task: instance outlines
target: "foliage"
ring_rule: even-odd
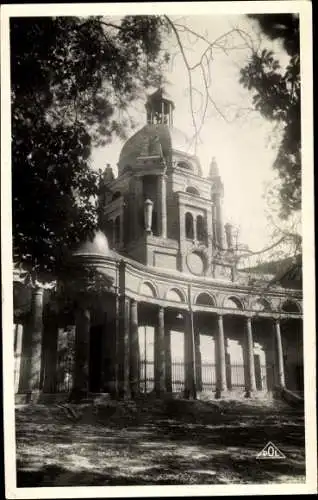
[[[282,131],[282,137],[273,167],[277,170],[281,183],[279,191],[280,201],[280,214],[283,219],[287,219],[293,212],[299,210],[301,206],[301,136],[300,113],[300,68],[299,45],[299,22],[298,17],[292,14],[249,15],[257,21],[264,34],[272,40],[280,40],[289,57],[289,62],[285,68],[281,67],[273,52],[265,49],[260,52],[254,51],[246,66],[242,68],[240,81],[246,89],[253,91],[253,100],[255,108],[267,119],[278,125]]]
[[[161,38],[162,22],[159,16],[127,16],[114,25],[101,17],[12,18],[10,29],[11,57],[12,137],[12,168],[13,234],[14,254],[17,261],[30,265],[33,270],[53,272],[67,250],[92,233],[98,223],[95,205],[99,182],[99,175],[90,169],[89,161],[92,144],[104,144],[110,141],[114,135],[124,136],[130,121],[115,117],[118,110],[124,112],[133,99],[137,97],[141,90],[155,84],[161,76]]]

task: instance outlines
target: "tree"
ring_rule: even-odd
[[[299,45],[299,21],[298,16],[291,14],[281,14],[257,15],[253,14],[248,16],[257,21],[263,33],[272,40],[279,40],[289,57],[289,62],[286,68],[282,68],[272,51],[265,49],[261,51],[253,50],[247,65],[241,69],[241,77],[240,81],[243,86],[254,92],[253,98],[254,106],[266,119],[270,120],[280,127],[282,135],[277,154],[273,167],[277,170],[280,180],[279,194],[280,202],[280,216],[285,220],[295,211],[301,210],[301,133],[300,110],[300,68]]]
[[[95,230],[98,224],[95,202],[99,187],[99,175],[90,168],[89,159],[92,144],[104,144],[115,135],[124,136],[130,120],[123,117],[129,105],[145,87],[156,84],[161,77],[162,55],[160,51],[163,25],[161,18],[156,16],[126,16],[116,23],[112,23],[101,17],[12,18],[10,28],[11,56],[12,136],[12,195],[14,256],[17,261],[28,266],[34,271],[56,272],[62,257],[68,250]],[[123,114],[119,118],[118,110]]]
[[[300,206],[300,136],[299,103],[300,99],[298,41],[298,20],[290,15],[283,15],[281,26],[276,25],[282,17],[270,15],[257,18],[264,32],[273,38],[281,38],[290,57],[290,65],[282,72],[270,51],[258,52],[254,47],[250,35],[237,27],[211,41],[178,20],[163,16],[128,16],[116,21],[102,17],[16,18],[11,20],[12,141],[13,203],[14,250],[17,259],[40,271],[56,271],[64,254],[74,245],[94,231],[99,222],[95,202],[99,189],[99,175],[90,168],[89,159],[92,144],[100,145],[112,140],[114,135],[124,137],[130,122],[128,109],[133,100],[138,98],[142,91],[161,82],[163,65],[169,57],[163,50],[163,42],[169,33],[174,37],[188,72],[191,111],[196,141],[204,124],[208,106],[212,106],[223,118],[227,119],[213,98],[211,87],[211,72],[216,49],[227,55],[233,49],[238,48],[252,51],[249,63],[241,70],[242,84],[255,91],[254,104],[263,116],[283,126],[283,137],[275,164],[282,180],[280,190],[284,217]],[[194,75],[197,70],[201,76],[203,103],[200,117],[196,117],[193,105]],[[196,63],[189,63],[184,36],[194,37],[204,45]]]

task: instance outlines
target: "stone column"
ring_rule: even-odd
[[[202,391],[202,362],[201,358],[200,339],[200,333],[195,321],[194,336],[195,358],[195,369],[196,387],[198,391]]]
[[[124,210],[124,200],[123,203],[121,207],[120,214],[120,246],[121,248],[124,244],[124,219],[125,215]]]
[[[130,354],[130,388],[132,397],[134,397],[138,394],[139,390],[139,350],[138,327],[138,305],[135,300],[131,300],[130,307],[130,344],[129,348]]]
[[[155,390],[156,396],[160,397],[164,393],[166,388],[165,385],[165,340],[164,317],[164,308],[159,306],[158,315],[158,324],[155,333],[155,358]]]
[[[140,222],[140,212],[143,208],[142,185],[142,178],[138,176],[133,176],[131,181],[131,185],[130,187],[131,191],[130,196],[130,201],[131,205],[129,208],[129,218],[131,222],[129,226],[130,241],[138,239],[141,233],[142,228]]]
[[[179,201],[178,205],[179,217],[179,268],[178,270],[182,272],[186,267],[186,242],[185,219],[185,207],[183,203]]]
[[[89,354],[90,332],[90,309],[79,307],[76,312],[75,325],[76,323],[75,336],[75,354],[74,377],[73,388],[71,397],[75,399],[79,399],[83,397],[86,397],[89,390]]]
[[[14,370],[14,374],[15,392],[18,392],[19,387],[20,369],[22,351],[23,329],[23,324],[15,324],[14,327],[14,355],[15,361]]]
[[[276,349],[277,369],[278,386],[282,388],[285,387],[285,375],[284,362],[283,355],[282,342],[280,324],[280,322],[277,318],[275,321],[275,337]]]
[[[215,202],[216,204],[216,228],[217,232],[218,244],[221,249],[224,248],[224,231],[223,214],[222,199],[220,195],[218,195]]]
[[[247,377],[246,392],[246,396],[249,397],[256,391],[255,366],[254,359],[254,346],[252,330],[252,326],[251,317],[246,317],[246,343],[247,365]]]
[[[192,398],[196,399],[196,392],[195,369],[195,361],[193,331],[193,321],[192,312],[188,311],[185,314],[185,327],[184,346],[185,350],[184,354],[185,366],[185,397]]]
[[[29,338],[29,357],[29,374],[26,386],[26,391],[30,394],[34,394],[35,400],[40,390],[41,365],[42,359],[42,346],[43,324],[43,298],[44,290],[40,287],[35,287],[32,292],[31,315]],[[33,399],[32,395],[30,399]]]
[[[130,366],[129,349],[130,327],[130,323],[129,319],[130,313],[130,302],[128,298],[124,296],[119,296],[119,341],[118,350],[119,348],[118,357],[118,394],[120,398],[125,399],[130,398],[130,386],[129,382]]]
[[[171,334],[168,325],[165,325],[165,330],[164,334],[165,336],[164,340],[165,358],[165,384],[166,390],[168,393],[172,393],[172,368],[171,363],[172,365],[171,356]]]
[[[114,370],[113,377],[113,396],[118,398],[119,392],[119,378],[120,348],[119,350],[120,345],[119,341],[120,327],[119,315],[120,311],[119,302],[119,295],[116,294],[115,299],[115,314],[114,325],[115,329],[114,350],[114,361],[113,372]]]
[[[218,315],[217,320],[218,325],[218,329],[216,341],[217,345],[216,353],[217,355],[216,360],[217,374],[217,378],[216,397],[221,397],[222,393],[227,390],[226,375],[226,370],[225,347],[225,343],[223,321],[223,315]]]
[[[166,189],[166,178],[165,174],[161,174],[163,175],[160,175],[158,181],[159,186],[158,192],[159,208],[158,212],[159,218],[159,222],[160,234],[162,238],[166,238],[167,236],[167,212]]]
[[[207,210],[206,225],[206,239],[210,254],[212,253],[212,249],[214,244],[214,237],[213,222],[212,209],[212,205],[210,205]]]

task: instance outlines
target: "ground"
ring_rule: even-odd
[[[163,401],[147,399],[134,402],[105,401],[71,406],[67,409],[54,405],[21,405],[16,407],[17,465],[17,487],[54,486],[86,486],[182,484],[288,483],[305,482],[305,445],[303,412],[280,402],[260,402],[167,400]],[[269,441],[273,442],[287,458],[281,459],[257,459],[257,455]]]

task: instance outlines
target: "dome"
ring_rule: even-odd
[[[169,126],[165,124],[147,124],[127,141],[122,148],[119,160],[119,172],[123,171],[124,168],[132,163],[140,156],[154,156],[162,154],[165,159],[170,162],[172,158],[172,150],[192,156],[191,147],[191,141],[183,132],[172,126]]]
[[[79,248],[73,252],[73,255],[80,254],[85,254],[104,255],[109,255],[110,251],[108,241],[106,235],[101,231],[97,231],[92,239],[88,239],[84,242],[80,244]]]

